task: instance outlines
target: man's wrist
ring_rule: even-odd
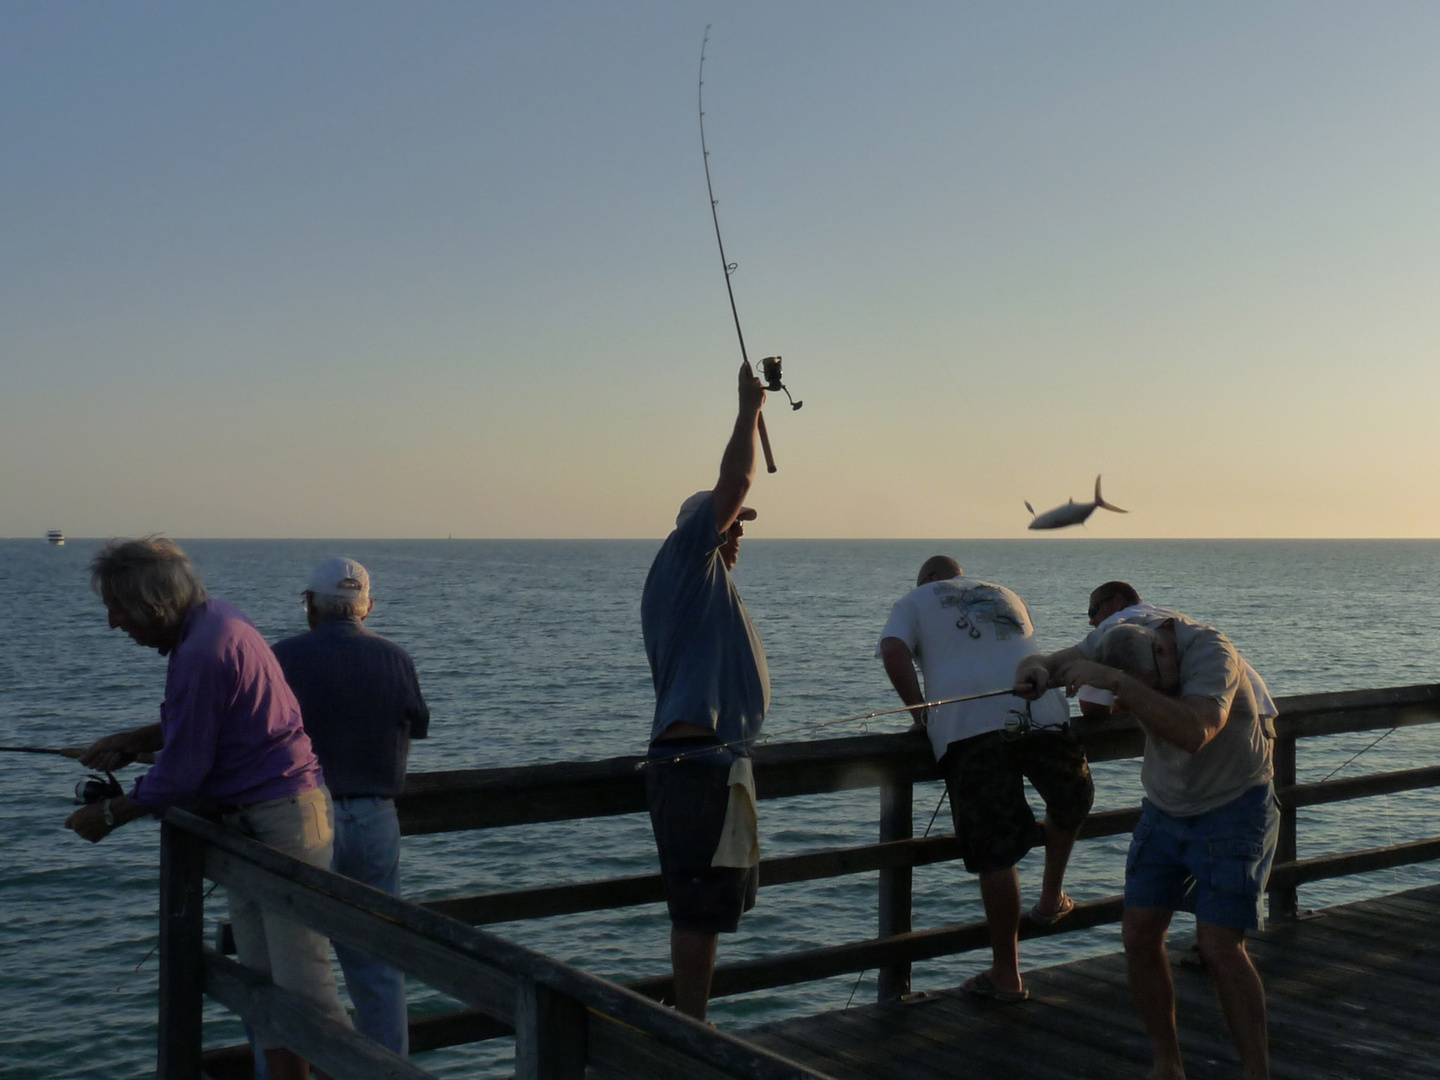
[[[117,822],[111,806],[113,799],[107,798],[101,802],[101,814],[103,822],[109,828],[116,828]]]

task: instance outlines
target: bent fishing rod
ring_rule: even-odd
[[[635,766],[638,771],[655,764],[677,762],[712,753],[717,749],[731,749],[753,743],[767,743],[776,735],[784,736],[799,733],[811,733],[842,724],[867,721],[876,718],[963,702],[985,699],[1014,694],[1014,687],[980,693],[929,701],[808,724],[803,724],[777,732],[769,732],[729,742],[710,744],[657,758],[641,760]]]
[[[707,24],[702,42],[697,98],[702,156],[713,223],[733,319],[744,363],[750,366],[732,285],[731,278],[739,264],[728,261],[723,245],[717,211],[718,201],[715,197],[708,163],[709,153],[704,131],[703,85],[703,69],[710,25]],[[781,356],[762,358],[761,370],[768,392],[783,391],[790,402],[792,411],[800,409],[804,401],[795,401],[783,383]],[[774,474],[777,470],[762,412],[757,418],[757,427],[768,472]]]

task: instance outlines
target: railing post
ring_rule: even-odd
[[[584,1080],[586,1068],[588,1015],[584,1006],[528,978],[520,977],[518,981],[515,1021],[515,1048],[516,1080]]]
[[[169,822],[162,822],[160,855],[159,1004],[157,1080],[198,1080],[201,1074],[203,994],[203,886],[204,842],[197,836]]]
[[[1274,748],[1274,782],[1277,789],[1291,788],[1297,781],[1297,740],[1294,735],[1277,737]],[[1298,856],[1297,832],[1298,816],[1296,807],[1281,804],[1279,834],[1275,862],[1280,863],[1294,861]],[[1298,890],[1294,886],[1269,890],[1269,915],[1274,919],[1295,917],[1298,912]]]
[[[882,938],[912,930],[912,867],[904,866],[879,871],[878,930]],[[902,780],[893,774],[887,774],[880,787],[880,823],[879,838],[881,843],[913,839],[913,785],[908,779]],[[878,1000],[882,1002],[897,999],[910,991],[911,965],[907,961],[881,967],[878,974]]]

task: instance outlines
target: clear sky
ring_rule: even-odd
[[[0,12],[0,534],[327,537],[622,537],[663,535],[682,497],[712,483],[732,418],[738,353],[708,211],[697,129],[695,77],[704,25],[713,23],[706,72],[707,131],[722,227],[751,356],[780,353],[803,411],[766,407],[780,472],[756,481],[756,537],[1025,536],[1026,510],[1089,497],[1096,473],[1127,516],[1098,512],[1078,535],[1097,537],[1440,536],[1440,6],[1432,2],[988,3],[247,3],[7,3]]]

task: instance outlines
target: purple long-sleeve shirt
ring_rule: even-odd
[[[162,748],[153,767],[136,781],[129,797],[141,805],[160,810],[194,797],[218,804],[244,805],[298,794],[323,784],[323,774],[301,722],[301,711],[272,652],[253,624],[233,604],[212,599],[189,610],[179,642],[169,654],[165,698],[161,708]]]

